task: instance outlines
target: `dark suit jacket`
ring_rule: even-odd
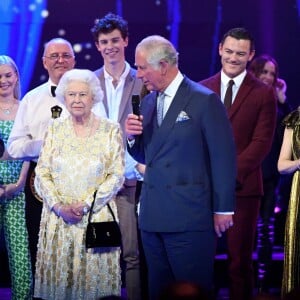
[[[131,101],[132,95],[140,95],[143,85],[142,81],[136,77],[136,69],[131,68],[129,73],[126,78],[124,87],[121,101],[119,111],[118,121],[122,128],[124,133],[125,121],[129,113],[132,113],[132,105]],[[100,81],[101,87],[104,93],[103,103],[108,117],[108,109],[106,89],[105,84],[104,71],[103,67],[96,70],[95,73]],[[123,135],[124,141],[125,146],[126,144],[126,139],[125,134]]]
[[[258,196],[263,194],[261,167],[262,162],[270,150],[276,121],[276,101],[273,89],[267,86],[250,74],[248,72],[232,105],[228,111],[228,117],[232,125],[237,152],[237,165],[238,169],[237,180],[239,187],[237,191],[237,196]],[[207,79],[199,82],[220,95],[221,79],[221,72]]]
[[[156,93],[151,93],[144,98],[141,105],[141,113],[144,117],[143,122],[143,132],[142,136],[137,136],[133,147],[128,149],[135,159],[146,163],[146,171],[141,196],[139,223],[141,229],[153,232],[176,232],[200,230],[213,230],[213,212],[234,211],[234,192],[236,171],[234,142],[232,133],[225,109],[216,94],[194,82],[184,78],[160,127],[157,126],[156,111]],[[186,112],[188,120],[177,121],[181,112]]]

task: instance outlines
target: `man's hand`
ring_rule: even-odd
[[[215,231],[218,237],[221,237],[224,232],[233,225],[233,219],[231,214],[214,214],[214,225]]]
[[[137,135],[141,135],[143,130],[142,123],[143,117],[142,115],[138,116],[133,114],[129,114],[125,122],[125,131],[129,139],[134,136]]]
[[[135,167],[138,172],[142,175],[144,175],[146,170],[146,165],[144,164],[138,163]]]

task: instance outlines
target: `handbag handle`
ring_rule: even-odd
[[[88,223],[91,223],[92,213],[93,209],[96,196],[97,191],[95,191],[93,197],[93,201],[91,205],[91,207],[89,213],[88,219]],[[108,202],[107,204],[106,204],[112,216],[114,221],[116,222],[115,216]]]

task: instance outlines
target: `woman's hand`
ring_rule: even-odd
[[[4,185],[0,185],[0,200],[5,198],[5,186]]]
[[[72,210],[74,214],[83,216],[84,215],[88,213],[90,209],[91,208],[87,205],[83,203],[73,203],[72,206]]]
[[[287,87],[286,82],[282,79],[278,78],[277,80],[276,89],[277,97],[279,102],[283,104],[284,102],[285,104],[286,98],[286,91]]]
[[[60,204],[56,204],[53,208],[53,209],[57,216],[61,217],[68,224],[75,224],[79,223],[82,219],[83,215],[87,214],[88,209],[85,203],[73,203],[71,204],[65,204],[67,205]]]
[[[18,185],[14,183],[9,183],[11,184],[3,185],[2,188],[4,188],[4,196],[9,199],[16,195],[20,190]]]

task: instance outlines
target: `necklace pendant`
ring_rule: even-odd
[[[5,115],[8,115],[12,112],[8,109],[3,109],[3,111]]]

